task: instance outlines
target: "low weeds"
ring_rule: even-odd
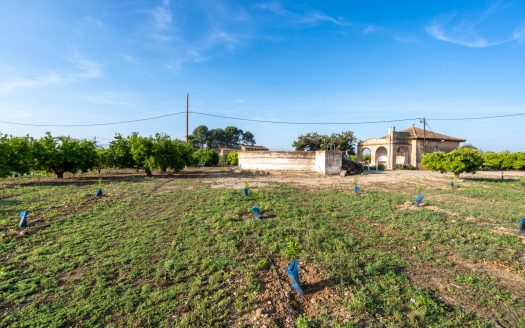
[[[2,242],[0,274],[0,326],[228,326],[253,313],[256,299],[266,288],[261,279],[271,268],[270,259],[290,260],[300,256],[327,275],[326,280],[342,297],[332,300],[333,313],[305,313],[298,308],[295,324],[302,327],[337,326],[432,326],[436,327],[495,326],[496,321],[505,326],[520,326],[525,316],[525,292],[506,284],[489,270],[476,272],[457,263],[480,263],[493,260],[506,264],[517,272],[525,268],[522,256],[525,247],[517,236],[495,234],[491,228],[466,219],[476,210],[489,213],[492,209],[491,201],[474,207],[467,199],[517,199],[525,194],[518,182],[481,182],[453,193],[449,188],[439,191],[444,196],[436,205],[460,214],[454,217],[423,208],[417,211],[398,211],[395,206],[411,200],[412,195],[371,191],[359,198],[334,189],[308,192],[285,185],[250,190],[250,198],[241,197],[238,190],[211,189],[207,184],[195,183],[193,189],[181,188],[174,192],[154,193],[162,184],[162,180],[151,179],[147,181],[116,183],[106,195],[104,201],[88,206],[79,205],[97,184],[23,185],[7,189],[0,203]],[[22,238],[6,232],[16,231],[19,208],[30,210],[30,227]],[[522,205],[509,202],[505,213],[496,209],[498,223],[510,226],[512,213],[522,210]],[[275,216],[270,220],[258,220],[249,215],[252,204],[260,204],[263,212]],[[40,219],[49,224],[40,230],[31,230],[31,222]],[[274,323],[281,326],[284,319],[273,314]],[[306,286],[305,292],[318,293],[315,288]],[[350,315],[337,316],[339,308]],[[439,192],[428,190],[434,199]],[[457,287],[443,289],[440,285]]]

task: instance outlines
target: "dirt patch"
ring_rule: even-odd
[[[264,187],[272,184],[272,181],[260,181],[257,179],[235,178],[221,178],[223,179],[206,180],[202,181],[205,183],[209,183],[212,189],[238,189],[240,190],[244,188],[247,183],[249,188],[249,189],[259,187]]]
[[[63,273],[58,276],[59,281],[63,283],[73,282],[82,279],[82,278],[84,274],[84,270],[82,267],[78,267],[74,269]]]
[[[275,326],[294,327],[295,320],[298,316],[303,314],[310,318],[315,317],[321,313],[330,313],[334,316],[347,319],[351,316],[341,304],[342,297],[348,297],[352,295],[343,295],[342,292],[324,272],[311,263],[301,263],[299,272],[301,284],[306,295],[302,297],[290,287],[289,279],[286,273],[287,261],[272,261],[272,265],[262,273],[260,278],[262,289],[257,297],[252,311],[241,318],[236,327],[256,326],[261,327],[271,327]]]
[[[396,208],[403,211],[408,210],[413,210],[417,211],[423,209],[427,209],[435,212],[442,213],[446,214],[453,217],[458,217],[459,215],[455,212],[440,208],[434,205],[427,204],[423,204],[419,206],[415,206],[412,202],[405,202],[405,203],[397,205],[396,204]]]
[[[180,190],[195,190],[195,186],[193,185],[182,185],[175,182],[170,182],[160,186],[160,187],[155,190],[155,194],[160,194],[167,193]]]

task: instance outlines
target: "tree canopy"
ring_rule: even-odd
[[[234,126],[228,126],[223,129],[222,128],[208,129],[208,127],[204,125],[200,125],[194,129],[193,133],[188,137],[195,148],[215,148],[224,147],[237,148],[241,145],[253,145],[256,143],[253,134],[248,131],[244,131]]]
[[[76,173],[79,171],[86,172],[94,168],[97,162],[97,154],[94,140],[82,139],[76,139],[66,136],[53,137],[48,131],[45,136],[37,140],[34,144],[34,152],[35,168],[56,174],[58,178],[62,178],[65,172]]]
[[[299,136],[297,140],[292,143],[296,150],[301,151],[329,150],[333,149],[349,153],[350,154],[355,154],[355,146],[354,146],[356,139],[352,131],[345,131],[347,132],[335,133],[328,135],[323,135],[316,133],[308,133]]]
[[[483,158],[481,152],[476,149],[468,147],[460,147],[448,153],[441,152],[437,152],[425,154],[422,158],[422,164],[431,171],[435,171],[443,173],[448,172],[454,173],[457,177],[461,173],[475,173],[483,166]]]

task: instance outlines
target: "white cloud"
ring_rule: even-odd
[[[506,37],[490,38],[480,35],[479,30],[479,26],[487,21],[498,11],[501,1],[495,1],[490,4],[486,10],[474,16],[460,16],[456,14],[443,16],[434,19],[430,24],[425,27],[426,32],[434,38],[441,41],[472,48],[483,48],[495,46],[518,41],[522,43],[525,38],[525,27],[523,24],[515,29],[513,33]]]
[[[363,29],[363,33],[366,34],[373,33],[377,31],[377,27],[375,25],[371,24],[369,25],[368,25]]]
[[[170,6],[170,0],[164,0],[162,5],[158,6],[153,9],[151,13],[153,20],[154,27],[159,31],[164,31],[170,28],[172,21],[172,12]]]
[[[139,63],[139,61],[133,56],[125,53],[121,53],[120,56],[122,59],[130,64],[134,65],[138,65]]]
[[[211,58],[225,52],[233,52],[238,48],[243,46],[250,37],[243,35],[225,31],[218,28],[213,28],[210,32],[195,42],[187,42],[179,41],[178,45],[179,51],[178,55],[175,55],[173,59],[163,66],[167,69],[176,72],[180,70],[185,63],[200,63],[208,61]]]
[[[352,26],[352,24],[341,17],[336,17],[328,15],[320,11],[315,10],[303,13],[294,12],[285,8],[280,2],[276,1],[268,2],[257,3],[255,6],[256,8],[268,11],[279,16],[286,18],[291,24],[295,25],[316,26],[321,24],[326,23],[332,24],[337,26],[348,27]]]
[[[26,89],[51,86],[56,85],[62,85],[82,80],[99,78],[103,74],[99,64],[82,56],[75,54],[70,61],[79,69],[74,72],[64,72],[50,71],[33,77],[27,78],[14,77],[0,83],[0,94],[5,94],[18,89]]]
[[[246,99],[241,98],[235,99],[231,102],[239,104],[241,103],[245,103],[246,101]]]

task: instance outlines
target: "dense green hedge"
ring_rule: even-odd
[[[487,152],[483,153],[483,169],[508,170],[525,170],[525,152],[510,152],[506,151],[504,152]]]
[[[430,170],[441,172],[451,172],[457,175],[464,172],[469,173],[473,173],[479,170],[525,170],[525,152],[482,152],[474,148],[468,147],[461,147],[449,153],[439,152],[435,152],[423,155],[422,164]]]

